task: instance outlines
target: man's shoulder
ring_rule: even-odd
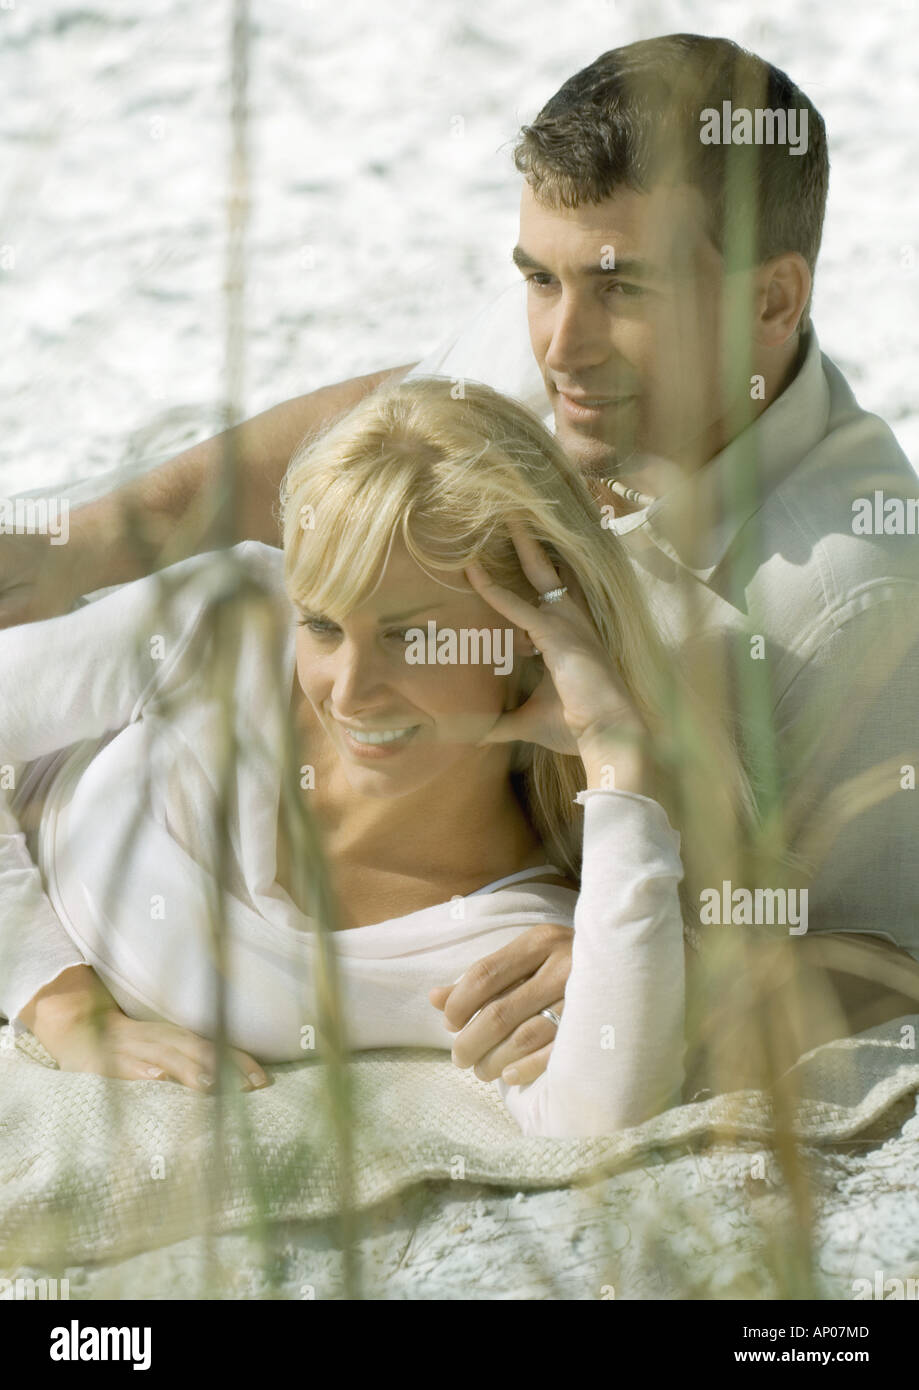
[[[919,524],[912,534],[897,528],[890,508],[885,528],[883,507],[876,513],[874,492],[901,499],[900,517],[908,517],[910,498],[919,523],[919,479],[886,421],[860,408],[842,375],[828,359],[823,363],[829,402],[825,427],[794,467],[788,470],[742,527],[714,584],[733,607],[742,592],[743,631],[762,634],[771,653],[776,694],[789,689],[803,670],[815,662],[822,670],[824,653],[833,668],[889,633],[908,627],[919,612]],[[870,501],[871,519],[863,521]]]
[[[859,407],[840,372],[829,359],[824,358],[824,369],[830,390],[830,407],[826,432],[767,498],[756,519],[760,532],[763,582],[777,584],[788,621],[800,625],[802,619],[833,626],[866,605],[915,592],[919,582],[919,478],[885,420]]]

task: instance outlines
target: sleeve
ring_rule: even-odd
[[[432,375],[479,381],[523,403],[541,417],[545,417],[549,407],[547,392],[530,344],[526,306],[526,286],[522,279],[503,291],[491,301],[471,320],[445,337],[404,379]]]
[[[919,857],[914,850],[919,841],[919,729],[916,692],[919,688],[919,639],[917,625],[919,589],[909,594],[871,599],[836,625],[817,646],[780,699],[776,709],[776,744],[790,840],[804,861],[808,878],[808,932],[863,933],[884,937],[919,960]]]
[[[40,875],[25,844],[25,837],[11,811],[4,791],[0,789],[0,1012],[11,1021],[15,1033],[23,1031],[18,1015],[23,1006],[45,985],[51,983],[63,970],[86,962],[65,931],[44,891]]]
[[[69,937],[44,890],[39,869],[32,860],[14,811],[16,779],[27,762],[120,728],[140,718],[151,699],[185,679],[196,663],[194,634],[205,607],[201,585],[191,581],[216,572],[214,551],[193,557],[116,590],[63,616],[0,630],[0,1011],[20,1032],[19,1011],[42,988],[69,967],[86,962]],[[241,552],[253,543],[244,543],[229,553]]]
[[[603,1136],[631,1127],[680,1102],[684,1075],[684,1010],[685,998],[683,925],[677,888],[684,873],[679,854],[680,839],[658,802],[633,792],[587,789],[576,798],[585,808],[582,881],[574,916],[573,954],[563,1013],[546,1071],[530,1084],[514,1087],[498,1079],[495,1083],[524,1134],[552,1137]]]

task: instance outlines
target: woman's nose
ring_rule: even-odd
[[[332,691],[332,699],[335,709],[342,715],[354,715],[367,706],[380,702],[381,695],[385,695],[386,684],[379,654],[371,647],[359,647],[355,644],[343,643],[338,653]]]

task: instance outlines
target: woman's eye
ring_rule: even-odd
[[[329,635],[337,630],[336,625],[327,620],[310,615],[305,615],[297,619],[298,625],[307,627],[312,632],[318,635]]]
[[[309,631],[318,636],[329,636],[337,634],[339,630],[338,626],[329,620],[312,615],[303,615],[297,619],[298,625],[306,627]],[[385,636],[403,644],[408,640],[410,629],[395,629],[387,632]]]

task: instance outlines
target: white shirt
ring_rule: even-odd
[[[846,382],[811,330],[797,376],[752,425],[697,472],[645,510],[608,522],[629,550],[664,637],[680,660],[700,651],[735,674],[762,676],[766,713],[771,712],[774,755],[759,756],[752,745],[751,724],[741,708],[735,731],[754,786],[768,805],[771,770],[784,805],[791,847],[810,858],[808,931],[865,932],[884,937],[919,957],[919,599],[919,536],[912,534],[857,535],[853,530],[853,502],[858,498],[919,496],[916,474],[886,423],[860,408]],[[481,381],[523,402],[554,430],[554,419],[529,341],[525,283],[519,279],[412,369],[406,379],[429,374]],[[833,798],[847,781],[861,777],[862,810],[834,829]],[[898,669],[887,673],[885,663],[901,642],[905,651]]]
[[[296,668],[293,615],[283,587],[283,553],[255,541],[196,557],[112,592],[67,615],[0,631],[0,904],[0,1008],[19,1032],[18,1010],[71,964],[91,964],[126,1014],[139,1019],[165,1019],[208,1037],[215,1032],[215,977],[207,910],[218,872],[226,890],[226,1013],[229,1042],[266,1063],[302,1060],[314,1054],[318,1031],[313,934],[308,921],[275,879],[282,725]],[[573,964],[552,1056],[545,1074],[524,1088],[495,1083],[525,1133],[558,1136],[611,1133],[679,1101],[683,1074],[684,954],[677,886],[680,879],[679,838],[658,803],[635,793],[589,789],[579,794],[585,815],[582,892],[535,882],[486,885],[480,892],[335,936],[349,1041],[355,1049],[400,1045],[450,1049],[453,1038],[426,996],[538,921],[574,926]],[[283,638],[281,651],[251,604],[237,605],[240,651],[234,707],[240,762],[229,800],[230,860],[220,866],[213,847],[220,743],[218,707],[207,686],[213,645],[206,624],[207,598],[239,570],[263,587]],[[41,805],[40,825],[28,840],[16,817]],[[167,608],[161,602],[162,584],[182,580]]]

